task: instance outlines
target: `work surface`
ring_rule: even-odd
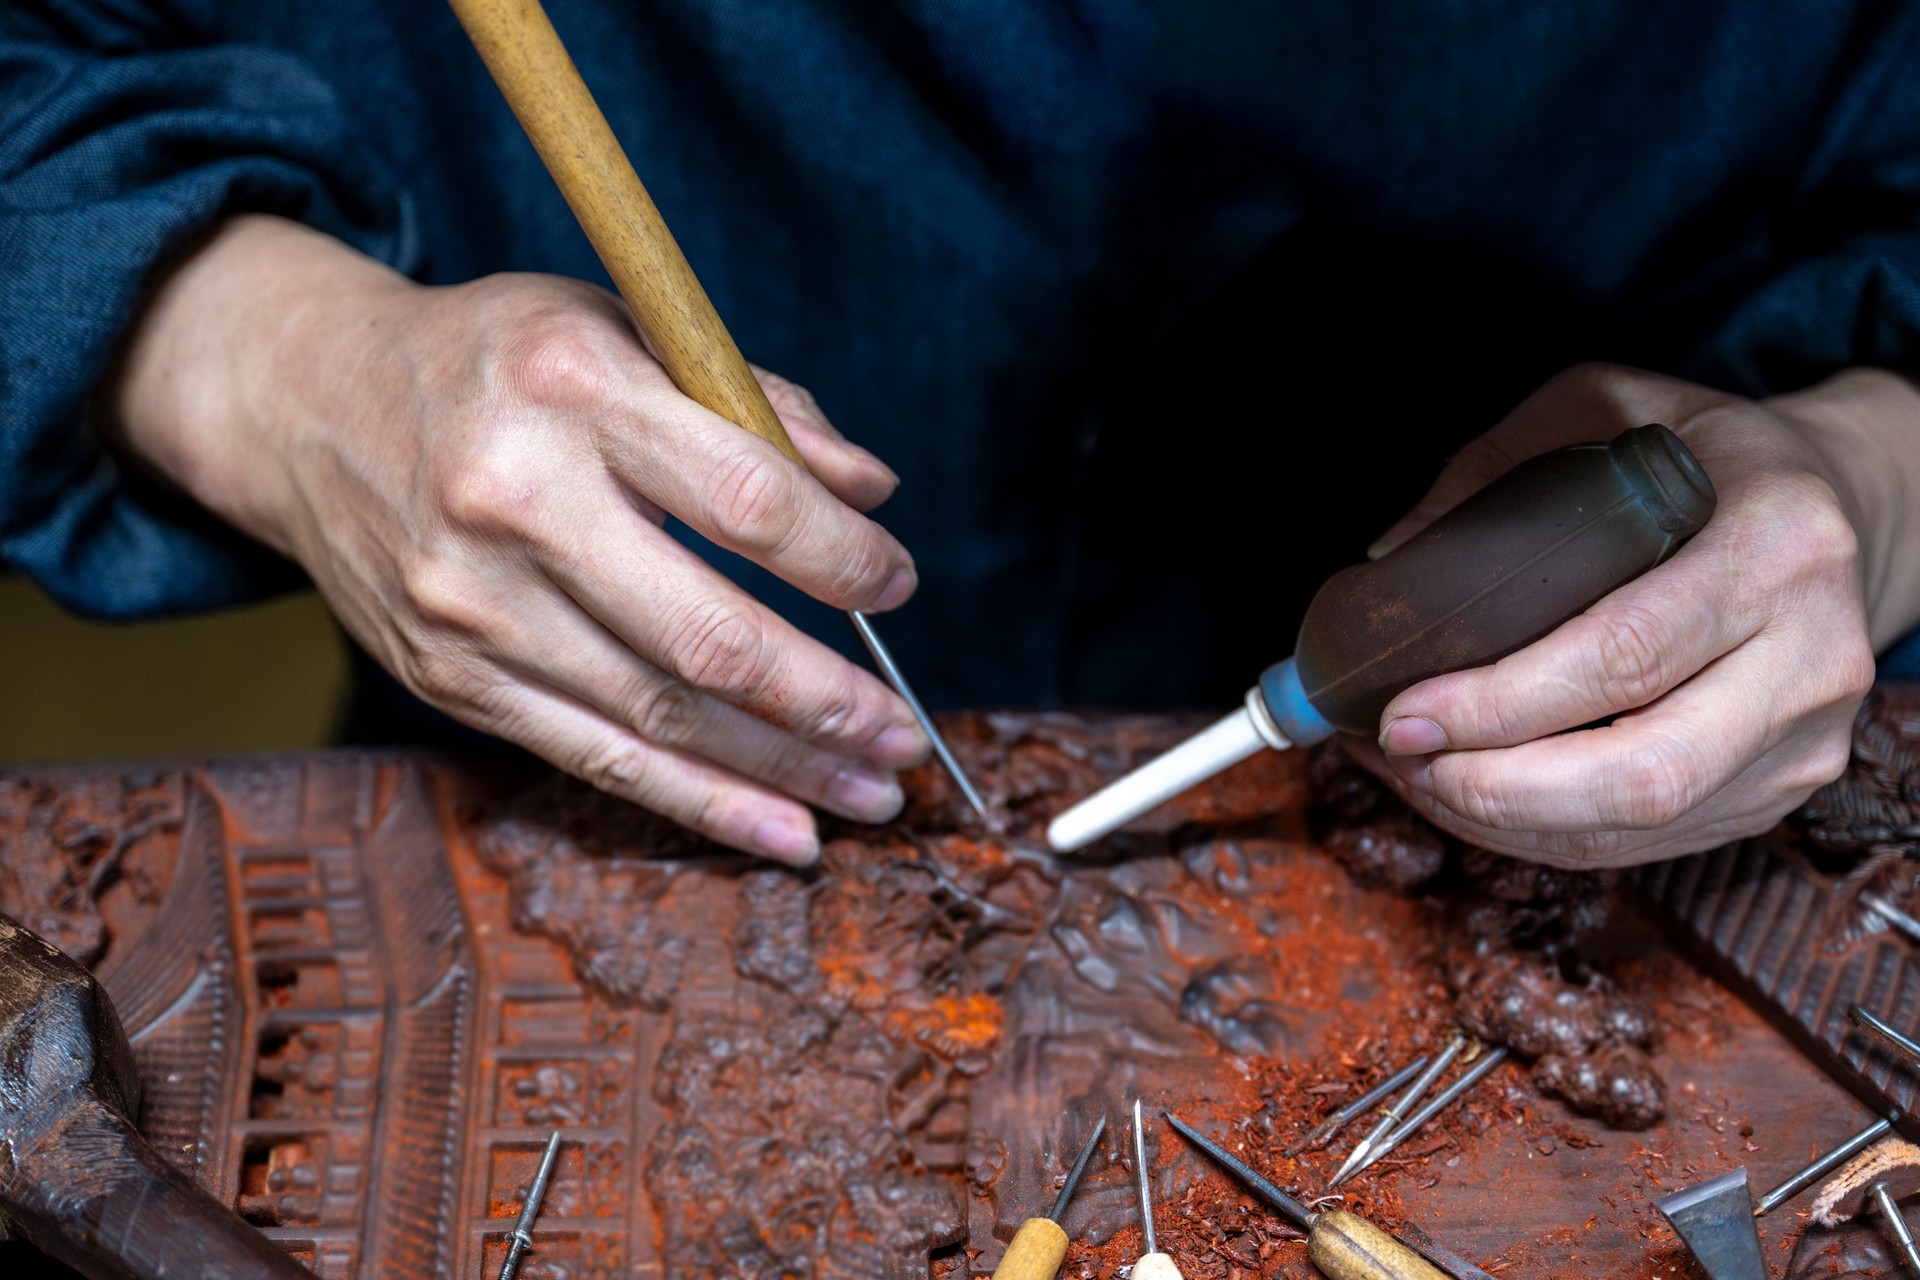
[[[902,823],[829,841],[822,870],[797,874],[732,857],[560,778],[503,776],[444,760],[362,753],[0,774],[0,908],[97,969],[134,1041],[146,1090],[142,1127],[197,1180],[325,1277],[490,1276],[549,1130],[568,1139],[524,1275],[550,1277],[951,1275],[989,1269],[1013,1227],[1049,1203],[1064,1160],[1102,1113],[1112,1133],[1071,1210],[1067,1276],[1111,1275],[1139,1250],[1120,1120],[1135,1093],[1240,1146],[1281,1182],[1314,1192],[1354,1136],[1291,1163],[1278,1154],[1318,1113],[1444,1037],[1453,1017],[1445,958],[1459,931],[1459,896],[1364,887],[1308,831],[1305,760],[1268,753],[1090,861],[1050,860],[1026,835],[1063,801],[1170,741],[1175,722],[997,715],[958,721],[953,737],[1005,815],[1000,836],[970,831],[940,778],[922,775]],[[1693,1267],[1651,1207],[1651,1197],[1743,1163],[1763,1188],[1858,1127],[1867,1113],[1742,1003],[1673,953],[1644,920],[1612,929],[1612,978],[1658,1013],[1666,1118],[1641,1133],[1611,1129],[1536,1091],[1522,1066],[1502,1067],[1459,1110],[1349,1187],[1347,1204],[1396,1229],[1410,1222],[1496,1276],[1687,1277]],[[1190,1278],[1312,1275],[1297,1235],[1251,1204],[1160,1125],[1151,1144],[1162,1239]],[[1761,1223],[1775,1275],[1888,1274],[1871,1230],[1801,1242],[1800,1201]],[[0,1244],[0,1274],[58,1274]]]

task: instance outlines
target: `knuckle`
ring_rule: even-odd
[[[577,755],[571,770],[575,775],[601,791],[630,798],[642,794],[648,777],[647,759],[643,750],[635,743],[623,740],[612,740],[591,745]]]
[[[838,680],[816,700],[809,710],[805,729],[809,736],[831,738],[847,736],[860,716],[860,700],[851,679]]]
[[[1870,647],[1863,644],[1854,647],[1850,656],[1844,661],[1841,676],[1844,697],[1847,702],[1856,704],[1865,698],[1871,690],[1879,671]]]
[[[1778,558],[1804,573],[1828,570],[1855,572],[1860,554],[1859,538],[1831,485],[1817,476],[1803,471],[1776,471],[1754,478],[1744,504],[1752,516],[1761,545],[1755,552]]]
[[[514,446],[494,444],[460,460],[441,478],[439,500],[442,512],[453,526],[466,531],[493,532],[530,529],[536,522],[535,513],[539,491],[530,461]]]
[[[1699,772],[1690,760],[1672,749],[1649,752],[1626,773],[1620,795],[1621,800],[1618,821],[1629,830],[1649,831],[1667,827],[1677,822],[1691,811],[1699,799]]]
[[[1614,610],[1603,621],[1599,635],[1598,664],[1599,687],[1593,691],[1609,709],[1622,710],[1642,705],[1663,693],[1670,683],[1671,645],[1668,626],[1659,616],[1639,608],[1625,607]]]
[[[692,611],[669,633],[668,652],[673,673],[697,688],[749,696],[766,681],[765,638],[755,620],[727,603],[715,603]]]
[[[804,387],[778,374],[763,370],[760,374],[763,387],[772,405],[777,411],[808,416],[818,415],[817,403],[811,393]]]
[[[471,663],[441,650],[429,648],[418,653],[411,661],[409,674],[416,689],[427,700],[442,708],[476,709],[481,705],[486,684]]]
[[[1606,361],[1586,361],[1569,367],[1550,379],[1546,389],[1554,393],[1587,402],[1613,402],[1631,379],[1641,375],[1628,366]]]
[[[1611,863],[1625,851],[1625,841],[1622,833],[1611,830],[1593,832],[1555,833],[1539,851],[1539,858],[1560,869],[1573,870],[1588,870]]]
[[[827,600],[859,605],[876,598],[891,582],[895,567],[885,543],[874,529],[868,528],[856,539],[844,555],[835,558],[823,587]]]
[[[1476,771],[1466,771],[1448,780],[1437,767],[1434,774],[1436,792],[1447,807],[1471,823],[1497,831],[1510,830],[1513,824],[1513,801],[1508,789]]]
[[[611,373],[606,345],[598,320],[566,307],[549,303],[535,308],[518,318],[500,358],[499,374],[513,390],[533,404],[570,406],[594,403],[605,396]]]
[[[1833,654],[1830,661],[1830,681],[1834,691],[1833,704],[1853,708],[1870,692],[1878,672],[1876,660],[1865,635],[1855,631]]]
[[[1466,723],[1477,726],[1490,742],[1516,744],[1538,735],[1530,719],[1530,711],[1536,700],[1529,689],[1512,680],[1497,679],[1489,682],[1475,682],[1471,696],[1464,701],[1465,716],[1461,717]],[[1452,724],[1455,717],[1449,716],[1442,723]]]
[[[485,629],[487,612],[478,601],[479,588],[476,582],[458,566],[439,556],[422,556],[402,570],[402,590],[409,609],[416,620],[432,631],[472,635]]]
[[[1810,509],[1804,518],[1796,521],[1796,534],[1805,562],[1818,567],[1842,572],[1850,575],[1856,571],[1860,556],[1860,544],[1856,530],[1839,505],[1837,497],[1824,481],[1814,480],[1820,491],[1818,501],[1809,502]]]
[[[711,492],[714,509],[721,526],[742,545],[764,552],[780,548],[791,538],[798,524],[791,478],[760,451],[742,448],[733,451],[718,468]]]
[[[1852,760],[1851,735],[1827,735],[1801,758],[1797,765],[1782,782],[1785,788],[1793,794],[1795,807],[1814,791],[1840,778]]]
[[[696,693],[678,681],[649,681],[643,689],[629,699],[628,723],[643,739],[673,746],[687,741],[697,720]]]

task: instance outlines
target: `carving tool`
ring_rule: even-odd
[[[1885,1183],[1875,1182],[1869,1192],[1869,1197],[1877,1208],[1901,1252],[1901,1257],[1911,1271],[1920,1275],[1920,1248],[1916,1247],[1915,1239]]]
[[[453,10],[628,305],[649,346],[678,388],[688,397],[771,444],[804,469],[805,464],[636,173],[538,0],[449,0]],[[985,805],[865,614],[850,610],[851,623],[877,665],[924,730],[937,757],[975,812],[985,817]]]
[[[1317,1149],[1327,1143],[1347,1124],[1376,1105],[1415,1076],[1430,1060],[1423,1055],[1394,1073],[1356,1100],[1332,1112],[1309,1132],[1300,1143],[1285,1150],[1282,1154],[1291,1157],[1303,1151]]]
[[[1361,1164],[1348,1173],[1337,1175],[1328,1185],[1329,1192],[1373,1165],[1420,1129],[1426,1123],[1475,1086],[1510,1055],[1505,1045],[1490,1050],[1426,1104],[1387,1134]]]
[[[1834,1149],[1820,1156],[1761,1197],[1754,1205],[1751,1215],[1757,1218],[1776,1208],[1891,1131],[1898,1118],[1897,1112],[1890,1117],[1876,1120],[1850,1137]]]
[[[1046,1217],[1027,1219],[1018,1230],[992,1275],[992,1280],[1054,1280],[1070,1242],[1061,1221],[1087,1165],[1103,1133],[1106,1121],[1103,1115],[1082,1148]]]
[[[1328,1188],[1335,1187],[1352,1175],[1387,1134],[1408,1115],[1414,1106],[1466,1047],[1467,1039],[1457,1031],[1449,1039],[1447,1044],[1410,1084],[1404,1093],[1389,1106],[1382,1108],[1381,1117],[1374,1127],[1352,1151],[1336,1173]]]
[[[1920,941],[1920,921],[1898,908],[1881,896],[1868,894],[1860,894],[1859,901],[1909,937]]]
[[[1703,469],[1672,431],[1650,424],[1625,432],[1609,443],[1571,446],[1524,461],[1381,559],[1344,570],[1324,583],[1307,610],[1293,656],[1264,671],[1238,711],[1054,818],[1046,834],[1054,850],[1076,851],[1173,796],[1267,747],[1307,746],[1341,732],[1375,736],[1384,707],[1402,691],[1424,679],[1493,662],[1535,641],[1669,557],[1710,519],[1716,496]]]
[[[1144,1250],[1132,1267],[1131,1280],[1184,1280],[1178,1266],[1170,1256],[1157,1250],[1153,1218],[1149,1178],[1144,1140],[1141,1102],[1137,1098],[1133,1104],[1132,1135],[1135,1168],[1141,1214]]]
[[[1654,1202],[1710,1280],[1768,1280],[1768,1273],[1750,1206],[1747,1170],[1743,1167],[1661,1197]]]
[[[556,1129],[552,1134],[513,1230],[508,1237],[509,1247],[497,1280],[515,1280],[524,1255],[533,1246],[531,1232],[537,1220],[546,1195],[562,1139],[562,1132]]]
[[[1348,1210],[1315,1212],[1172,1114],[1165,1116],[1169,1124],[1307,1234],[1309,1259],[1331,1280],[1447,1280],[1442,1272],[1394,1237]]]
[[[1906,1054],[1916,1062],[1920,1062],[1920,1043],[1901,1032],[1861,1005],[1855,1004],[1849,1008],[1849,1017],[1852,1022],[1877,1034]]]

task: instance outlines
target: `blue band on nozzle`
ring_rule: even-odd
[[[1338,731],[1309,702],[1301,683],[1294,658],[1290,657],[1263,672],[1259,680],[1261,695],[1280,732],[1297,746],[1308,746],[1333,736]]]

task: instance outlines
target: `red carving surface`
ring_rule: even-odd
[[[956,721],[954,740],[1006,817],[997,835],[970,830],[942,778],[922,773],[901,823],[832,832],[821,868],[796,874],[721,853],[652,818],[555,777],[505,778],[450,762],[371,752],[229,761],[136,774],[81,770],[0,775],[0,908],[97,968],[124,1020],[147,1086],[142,1126],[183,1169],[323,1277],[491,1276],[549,1131],[567,1136],[524,1275],[544,1280],[720,1275],[853,1277],[985,1274],[1019,1221],[1046,1208],[1066,1158],[1099,1113],[1118,1119],[1135,1094],[1239,1142],[1280,1180],[1315,1190],[1345,1149],[1281,1155],[1318,1114],[1445,1035],[1455,1013],[1448,961],[1471,934],[1456,890],[1414,887],[1441,865],[1420,832],[1388,826],[1323,844],[1309,827],[1304,759],[1267,754],[1084,860],[1049,859],[1034,834],[1056,808],[1169,742],[1185,724],[997,715]],[[1667,1024],[1651,1055],[1668,1088],[1667,1116],[1642,1135],[1612,1131],[1538,1094],[1520,1068],[1497,1072],[1466,1106],[1353,1187],[1350,1204],[1392,1228],[1412,1223],[1501,1276],[1684,1276],[1684,1261],[1647,1201],[1655,1194],[1744,1162],[1762,1186],[1850,1127],[1859,1110],[1738,1003],[1643,932],[1629,936],[1613,978]],[[1192,1279],[1313,1275],[1298,1241],[1168,1135],[1153,1136],[1162,1236]],[[1119,1142],[1098,1157],[1067,1218],[1077,1242],[1064,1275],[1111,1275],[1139,1246]],[[0,1245],[0,1274],[42,1274],[15,1246]],[[1786,1213],[1765,1224],[1771,1253],[1799,1234]]]

